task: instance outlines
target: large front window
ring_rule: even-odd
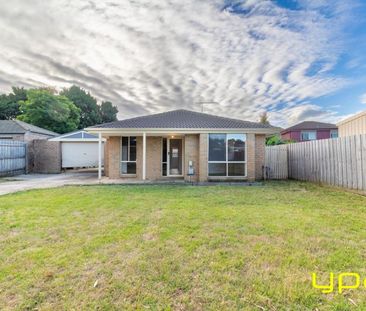
[[[122,137],[122,141],[121,146],[122,146],[121,155],[121,174],[124,175],[132,175],[136,174],[136,137]]]
[[[246,176],[246,161],[245,148],[246,134],[209,134],[208,166],[208,176],[218,176],[231,177],[240,176],[242,177]]]

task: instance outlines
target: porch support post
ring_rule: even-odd
[[[143,132],[143,151],[142,168],[142,179],[145,180],[146,180],[146,132]]]
[[[102,175],[102,133],[99,133],[98,136],[98,178],[100,182]]]

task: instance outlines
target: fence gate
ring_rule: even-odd
[[[269,146],[265,147],[265,160],[264,175],[265,179],[288,179],[288,154],[286,145],[279,145],[277,146]]]
[[[0,140],[0,176],[7,176],[23,174],[26,172],[26,147],[27,149],[26,143],[19,141],[4,140]]]

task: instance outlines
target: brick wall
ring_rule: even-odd
[[[29,131],[24,134],[24,141],[26,142],[30,142],[34,140],[45,140],[51,138],[53,138],[53,136],[40,134],[38,133],[34,133]]]
[[[248,181],[254,181],[255,179],[255,134],[249,133],[251,134],[247,134],[246,138],[247,156],[247,177]]]
[[[191,180],[203,182],[208,180],[208,134],[189,134],[184,137],[183,142],[183,152],[184,156],[183,173],[185,179],[189,180],[187,174],[188,166],[188,162],[192,160],[195,170],[195,175]],[[252,181],[258,179],[262,179],[262,167],[264,164],[264,151],[265,135],[253,134],[247,134],[247,180]],[[147,136],[146,141],[146,178],[149,180],[157,180],[162,178],[161,169],[162,145],[162,137]],[[109,137],[105,149],[105,175],[113,179],[121,178],[120,171],[120,137]],[[142,180],[142,136],[137,136],[137,143],[136,176],[125,178],[134,178],[138,180]]]
[[[265,161],[265,135],[256,134],[255,137],[255,179],[258,180],[262,180],[263,178],[263,168]]]
[[[61,173],[61,147],[60,142],[51,141],[45,140],[35,140],[32,142],[33,146],[33,163],[34,161],[33,169],[33,173],[43,173],[47,174],[54,173]]]
[[[120,153],[120,137],[116,136],[113,136],[108,138],[107,143],[108,147],[106,148],[108,153],[106,157],[105,156],[105,161],[107,161],[108,165],[107,171],[108,177],[112,179],[116,179],[120,178],[120,158],[121,160]]]
[[[208,134],[200,134],[199,137],[199,176],[198,180],[201,182],[207,181],[208,173],[208,146]]]
[[[189,161],[192,161],[195,172],[195,175],[191,177],[191,181],[198,181],[198,175],[200,170],[199,161],[199,135],[197,134],[193,134],[191,135],[186,135],[184,139],[184,152],[185,150],[184,159],[184,163],[183,167],[184,171],[184,176],[185,180],[190,180],[190,177],[186,174],[188,173]]]
[[[162,146],[162,138],[160,137],[147,137],[146,140],[146,178],[149,180],[154,180],[161,179],[162,175],[161,168]],[[141,164],[141,171],[142,169],[142,163]],[[141,149],[142,151],[142,147],[141,145]],[[142,162],[142,158],[141,161]]]
[[[137,155],[136,162],[137,160],[136,167],[136,179],[141,180],[142,180],[142,171],[143,153],[143,137],[141,136],[137,136],[136,139],[136,149]]]
[[[109,142],[107,138],[106,141],[104,144],[104,174],[105,176],[109,176],[109,164],[108,157],[109,153],[108,150]]]

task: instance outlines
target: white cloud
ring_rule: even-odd
[[[203,101],[215,101],[221,104],[207,106],[206,111],[217,114],[255,120],[262,110],[272,110],[277,123],[286,125],[290,119],[301,119],[307,116],[323,119],[333,117],[333,113],[311,104],[309,100],[332,92],[342,87],[347,81],[329,74],[342,50],[338,36],[342,21],[347,12],[341,1],[332,3],[333,17],[324,16],[319,8],[324,9],[324,1],[304,1],[305,10],[286,10],[269,1],[242,1],[240,7],[223,0],[208,1],[186,0],[135,1],[37,0],[33,1],[21,0],[8,1],[0,0],[2,15],[0,22],[0,91],[9,91],[11,85],[37,86],[46,84],[61,87],[77,84],[87,89],[100,99],[109,100],[118,105],[120,119],[144,113],[157,112],[179,108],[200,109],[196,102]],[[322,64],[317,70],[312,69],[320,60]]]
[[[360,96],[360,101],[362,104],[366,104],[366,93]]]

